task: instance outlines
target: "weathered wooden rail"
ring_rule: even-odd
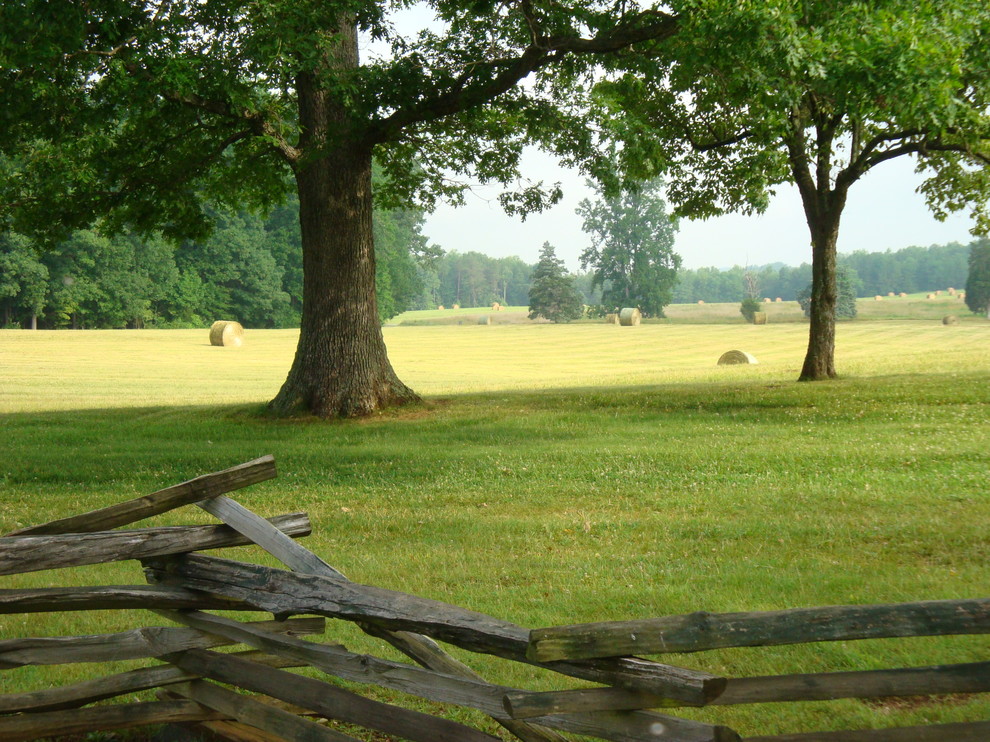
[[[334,678],[479,710],[523,742],[562,742],[564,731],[617,742],[730,742],[741,739],[733,729],[672,716],[665,711],[675,707],[989,692],[990,662],[853,672],[726,678],[635,656],[705,651],[720,648],[895,637],[990,633],[990,598],[871,606],[839,606],[758,613],[691,615],[529,630],[506,621],[440,602],[355,583],[292,539],[310,533],[308,518],[301,512],[264,520],[225,495],[231,491],[275,477],[274,459],[266,457],[111,507],[25,529],[0,538],[0,575],[124,560],[141,560],[149,584],[0,590],[0,613],[141,608],[179,626],[148,626],[121,633],[79,637],[21,637],[0,639],[0,668],[148,658],[157,664],[78,683],[0,696],[0,739],[14,741],[97,730],[171,723],[201,723],[222,734],[273,740],[354,740],[319,719],[337,720],[400,738],[428,742],[497,740],[492,734],[459,723],[371,699],[329,683],[288,671],[293,667],[312,667]],[[534,692],[491,683],[445,652],[435,640],[600,684],[596,687],[554,692]],[[906,728],[748,737],[749,742],[971,742],[990,740],[990,721]],[[352,653],[340,645],[301,638],[324,632],[326,618],[350,621],[408,655],[417,665]],[[215,516],[223,525],[111,530],[191,503]],[[252,543],[262,547],[288,567],[282,570],[192,552]],[[269,612],[275,621],[240,621],[204,612],[215,609]],[[143,691],[154,691],[156,699],[135,703],[100,703]],[[243,647],[233,654],[211,651],[230,644]]]

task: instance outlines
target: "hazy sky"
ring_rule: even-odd
[[[463,208],[441,207],[427,219],[425,234],[445,250],[464,252],[474,250],[495,257],[516,255],[528,263],[536,263],[541,245],[548,240],[571,271],[579,269],[579,254],[588,243],[574,209],[583,198],[594,197],[578,174],[560,169],[551,158],[535,151],[529,156],[526,176],[533,180],[564,183],[564,199],[550,211],[526,218],[507,217],[494,199],[498,189],[478,189]],[[913,170],[913,160],[902,158],[884,163],[852,187],[841,225],[839,252],[896,250],[905,247],[971,241],[969,216],[953,215],[944,224],[934,220],[916,189],[922,179]],[[734,265],[760,265],[779,261],[793,266],[811,260],[810,237],[796,189],[781,187],[765,215],[750,217],[732,215],[705,221],[681,221],[675,244],[686,268],[710,266],[725,268]]]

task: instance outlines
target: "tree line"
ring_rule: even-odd
[[[868,297],[896,292],[915,293],[952,287],[961,289],[967,281],[969,255],[973,245],[954,243],[924,247],[913,246],[894,251],[870,252],[863,250],[839,255],[838,264],[846,268],[856,296]],[[739,301],[745,297],[747,273],[753,276],[759,297],[780,298],[786,301],[796,300],[799,293],[812,282],[812,266],[806,262],[796,267],[775,264],[753,267],[735,266],[726,270],[713,267],[682,270],[678,272],[678,283],[674,290],[674,303]]]
[[[175,242],[156,234],[145,238],[129,231],[108,236],[97,229],[79,230],[43,250],[29,238],[14,232],[0,233],[0,327],[83,328],[199,327],[218,319],[232,319],[252,328],[299,327],[302,308],[303,270],[298,203],[291,197],[264,216],[246,211],[214,211],[215,228],[206,239]],[[440,252],[420,233],[424,218],[421,211],[401,210],[377,210],[374,215],[379,317],[381,321],[424,301],[424,282]]]
[[[81,230],[49,250],[39,251],[29,238],[10,232],[0,235],[0,327],[79,328],[200,327],[226,317],[256,328],[298,327],[302,300],[302,260],[297,207],[292,199],[264,217],[247,212],[217,212],[217,228],[207,240],[172,243],[161,237],[143,238],[127,233],[109,238],[94,230]],[[379,318],[383,322],[404,311],[445,306],[528,306],[536,267],[515,256],[496,258],[474,251],[443,251],[422,235],[423,213],[409,210],[379,211],[374,214]],[[840,256],[857,296],[884,295],[891,291],[913,293],[966,285],[972,246],[953,243],[881,252],[858,251]],[[810,264],[794,267],[775,264],[757,267],[678,269],[672,303],[737,302],[745,297],[748,273],[760,297],[794,300],[811,282]],[[594,271],[571,273],[576,291],[584,305],[602,305],[602,282],[596,282]]]

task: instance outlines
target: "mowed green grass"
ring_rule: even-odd
[[[424,404],[355,422],[272,421],[261,413],[289,369],[296,335],[288,331],[248,331],[244,348],[212,348],[202,331],[0,332],[0,531],[96,508],[271,452],[278,461],[280,477],[237,494],[240,501],[265,515],[305,509],[315,524],[305,544],[357,581],[448,601],[530,626],[687,613],[987,596],[990,552],[990,427],[990,323],[970,321],[949,327],[930,321],[842,322],[838,331],[839,381],[814,384],[795,383],[807,340],[805,325],[517,325],[384,328],[390,355],[400,376],[426,397]],[[671,662],[737,676],[913,666],[989,659],[986,637],[955,637],[724,651],[666,658]],[[746,734],[990,719],[990,699],[978,697],[905,703],[848,701],[675,712],[727,724]],[[0,638],[98,632],[161,621],[148,613],[0,617]],[[139,566],[123,564],[1,578],[2,587],[143,582]],[[538,689],[578,685],[490,658],[467,659],[493,681]],[[80,667],[4,670],[3,691],[37,688],[103,671]],[[327,636],[360,651],[390,652],[336,622]],[[755,367],[715,367],[720,353],[745,349],[761,362]],[[191,507],[153,522],[207,522]],[[449,710],[450,715],[483,724],[475,715]],[[242,557],[272,562],[251,549]]]

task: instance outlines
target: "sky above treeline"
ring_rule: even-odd
[[[534,151],[528,155],[525,174],[531,181],[562,182],[565,198],[551,210],[522,219],[504,215],[496,201],[497,189],[480,187],[467,196],[467,205],[458,208],[443,206],[427,217],[424,233],[445,251],[477,251],[492,257],[518,256],[527,263],[536,263],[542,243],[549,241],[571,271],[579,270],[579,255],[589,243],[575,210],[582,198],[595,198],[578,173],[560,168],[550,157]],[[967,214],[954,214],[941,223],[932,216],[921,195],[916,192],[923,178],[914,172],[915,162],[901,157],[883,164],[853,185],[840,228],[839,252],[898,250],[907,247],[972,241],[972,221]],[[810,239],[799,196],[793,187],[782,186],[765,214],[756,216],[729,215],[704,221],[680,221],[675,247],[685,268],[755,266],[779,262],[794,266],[811,260]]]

